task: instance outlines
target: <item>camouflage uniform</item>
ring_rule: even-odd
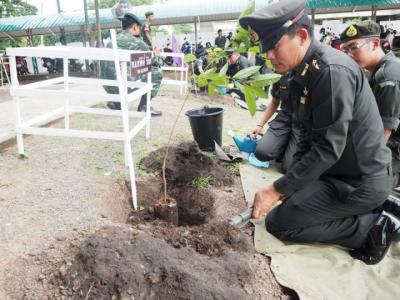
[[[123,31],[117,35],[117,45],[119,49],[131,50],[140,51],[150,51],[149,47],[145,43],[140,37],[136,37],[131,34],[127,31]],[[163,77],[161,67],[163,61],[160,56],[154,56],[152,60],[152,68],[151,75],[153,86],[151,93],[152,98],[156,96],[160,87],[161,83]],[[109,61],[107,62],[102,62],[101,67],[101,77],[104,79],[110,79],[115,80],[116,78],[114,62]],[[108,93],[113,94],[118,94],[118,87],[114,86],[104,86],[104,88]],[[147,81],[147,74],[140,76],[141,81]],[[128,80],[133,81],[139,79],[128,76]],[[107,46],[109,48],[113,47],[111,41]],[[134,90],[129,89],[129,93]]]

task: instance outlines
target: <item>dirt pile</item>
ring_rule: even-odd
[[[72,264],[62,273],[58,272],[54,278],[53,286],[62,286],[54,296],[56,297],[63,295],[75,299],[252,299],[242,288],[254,279],[253,271],[245,255],[239,255],[232,251],[225,251],[223,255],[210,258],[203,256],[188,248],[178,249],[171,246],[161,239],[151,237],[140,230],[128,229],[120,227],[105,227],[87,239],[81,246]]]
[[[232,185],[233,183],[232,175],[226,167],[214,157],[202,153],[195,142],[183,143],[174,147],[170,147],[167,159],[166,170],[166,177],[168,182],[176,186],[180,186],[191,185],[195,179],[206,178],[210,185],[218,186],[227,185]],[[140,162],[140,167],[150,172],[155,172],[160,175],[162,174],[162,166],[166,151],[165,147],[155,150],[147,157],[143,158]]]

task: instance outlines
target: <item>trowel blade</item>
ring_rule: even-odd
[[[233,161],[228,156],[222,149],[214,139],[215,149],[215,153],[218,159],[229,162]]]

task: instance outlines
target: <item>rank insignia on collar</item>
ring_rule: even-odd
[[[304,87],[303,94],[305,96],[309,95],[308,94],[308,91],[306,87]]]
[[[352,25],[351,25],[346,32],[346,35],[349,37],[353,37],[357,35],[358,33],[357,29]]]
[[[316,59],[315,58],[312,62],[313,67],[318,70],[320,69]]]
[[[251,37],[251,41],[254,43],[258,42],[260,40],[259,35],[256,31],[253,30],[251,26],[248,26],[248,31]]]
[[[306,63],[304,68],[302,72],[301,71],[301,76],[305,76],[308,70],[309,66],[307,63]]]

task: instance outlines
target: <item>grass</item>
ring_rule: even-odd
[[[25,160],[29,158],[26,154],[19,154],[18,157],[20,160]]]
[[[235,173],[239,172],[240,170],[240,162],[234,162],[236,163],[231,163],[229,166],[229,168],[230,172]]]
[[[94,157],[91,157],[87,159],[87,167],[92,168],[94,168],[98,170],[102,170],[105,169],[105,166],[103,165],[102,164],[99,160]]]
[[[192,186],[198,188],[206,188],[210,186],[210,180],[209,176],[205,177],[204,177],[200,176],[202,177],[197,177],[192,180],[190,184]]]
[[[122,151],[117,151],[113,153],[113,158],[114,162],[120,163],[124,163],[125,159],[124,154]]]
[[[139,164],[141,160],[145,157],[149,155],[149,153],[148,149],[142,148],[140,148],[135,151],[133,155],[133,161],[136,174],[137,177],[141,177],[145,176],[146,172],[142,169],[140,168]]]

